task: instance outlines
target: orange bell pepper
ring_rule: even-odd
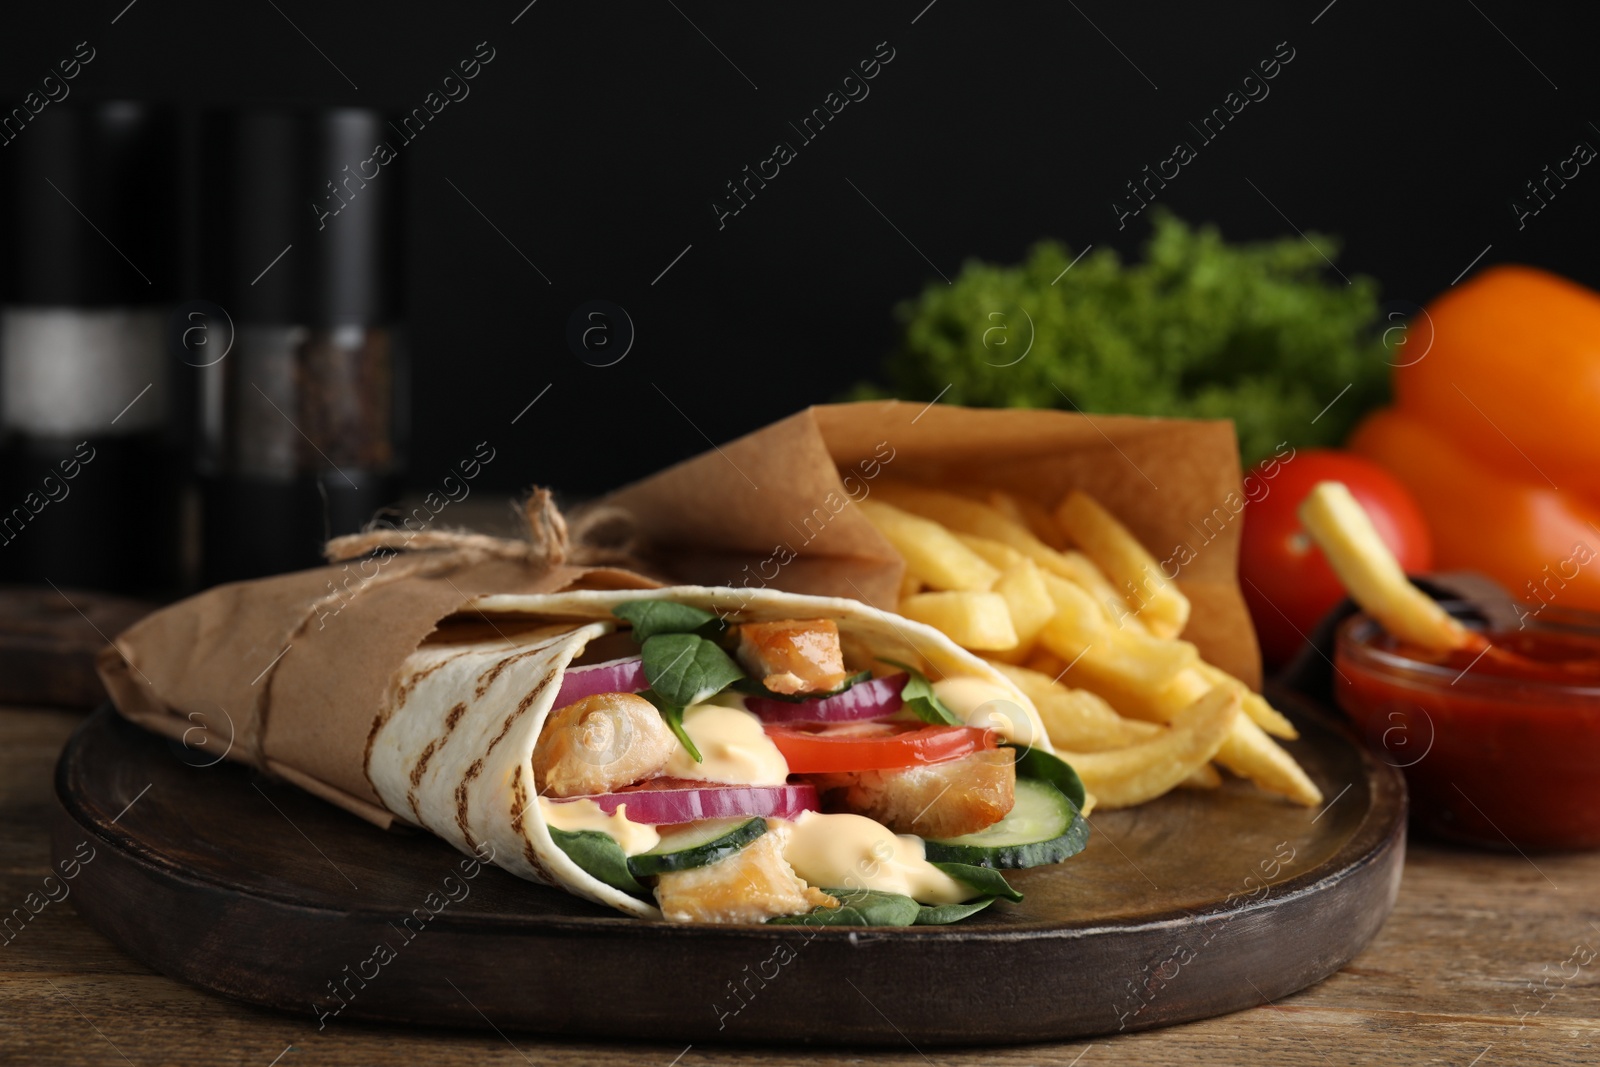
[[[1394,371],[1396,406],[1372,414],[1353,434],[1348,447],[1387,467],[1413,492],[1431,526],[1439,570],[1468,569],[1486,573],[1524,601],[1600,610],[1600,294],[1545,272],[1523,267],[1497,267],[1438,298],[1412,326],[1405,353],[1416,343],[1425,351]]]

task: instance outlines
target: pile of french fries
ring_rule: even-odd
[[[1191,609],[1185,596],[1132,534],[1091,496],[1074,490],[1052,512],[1037,502],[1000,491],[967,494],[907,484],[881,484],[858,506],[907,563],[898,613],[934,627],[995,664],[1036,704],[1053,746],[1076,769],[1099,808],[1139,805],[1178,787],[1214,788],[1221,784],[1218,766],[1303,806],[1318,805],[1323,795],[1300,766],[1272,738],[1293,739],[1297,734],[1288,720],[1242,682],[1201,659],[1194,645],[1180,639]]]

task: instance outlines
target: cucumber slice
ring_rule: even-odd
[[[993,868],[1014,869],[1057,863],[1081,851],[1087,842],[1088,826],[1066,795],[1054,785],[1038,779],[1019,778],[1015,785],[1015,803],[1010,813],[1000,821],[979,831],[942,841],[925,841],[925,855],[929,862],[950,862]]]
[[[737,818],[704,820],[665,834],[654,849],[628,858],[628,868],[636,878],[705,866],[728,857],[753,842],[768,830],[765,818]]]

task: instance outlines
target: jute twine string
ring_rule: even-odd
[[[535,488],[521,506],[524,536],[506,538],[459,529],[413,530],[373,522],[363,532],[332,538],[323,548],[329,564],[375,561],[379,570],[369,576],[363,571],[337,584],[330,579],[329,592],[310,604],[300,632],[317,622],[323,627],[329,614],[336,615],[356,594],[372,586],[410,578],[427,578],[492,561],[519,563],[536,575],[560,566],[618,566],[640,571],[642,565],[636,554],[636,529],[631,515],[619,508],[593,506],[576,510],[570,524],[547,489]]]
[[[536,488],[519,507],[525,528],[523,537],[504,538],[460,529],[410,530],[375,520],[363,532],[333,538],[324,545],[324,557],[333,565],[375,560],[379,570],[369,575],[364,567],[339,583],[328,581],[329,592],[309,604],[306,613],[288,639],[289,647],[310,629],[322,629],[362,590],[400,580],[431,577],[493,561],[520,563],[534,576],[561,566],[619,566],[638,570],[635,524],[630,514],[618,508],[589,507],[576,510],[572,522],[562,515],[548,489]],[[277,665],[275,660],[257,697],[260,726],[245,747],[254,766],[266,767],[264,743]]]
[[[363,532],[333,538],[325,544],[324,555],[334,565],[374,555],[395,556],[399,576],[433,573],[497,560],[521,563],[538,572],[565,564],[587,566],[635,564],[632,516],[618,508],[594,507],[580,509],[570,523],[557,506],[550,491],[536,487],[522,504],[523,537],[506,538],[459,529],[414,530],[372,523]]]

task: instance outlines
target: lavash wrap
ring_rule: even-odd
[[[213,756],[250,764],[384,828],[400,822],[425,828],[464,850],[515,873],[638,917],[659,918],[659,910],[592,878],[555,846],[537,804],[529,757],[558,693],[565,669],[594,640],[619,628],[611,608],[627,600],[660,596],[715,611],[732,621],[830,617],[888,658],[926,665],[933,675],[974,676],[1010,694],[1042,748],[1045,735],[1033,705],[1007,678],[936,630],[851,600],[732,588],[666,587],[629,570],[560,563],[533,568],[514,560],[488,559],[421,572],[376,571],[330,614],[328,589],[345,570],[332,567],[219,586],[155,612],[119,635],[98,657],[98,670],[118,712],[139,725]],[[451,627],[475,622],[492,636],[467,645],[443,643]]]
[[[444,644],[418,649],[395,678],[385,708],[375,724],[366,765],[368,779],[387,810],[434,833],[468,854],[492,851],[495,863],[520,876],[562,888],[584,898],[642,918],[660,918],[660,910],[592,877],[554,843],[537,800],[530,757],[548,714],[553,710],[565,670],[593,639],[618,628],[611,609],[631,599],[666,599],[716,612],[730,622],[823,618],[837,622],[844,637],[858,640],[878,656],[925,665],[934,677],[976,677],[1005,691],[1018,711],[984,722],[1018,743],[1047,747],[1044,729],[1031,702],[999,672],[934,629],[847,599],[708,587],[671,587],[642,591],[577,591],[544,595],[493,595],[475,599],[465,609],[470,616],[488,618],[505,636],[464,646]]]

